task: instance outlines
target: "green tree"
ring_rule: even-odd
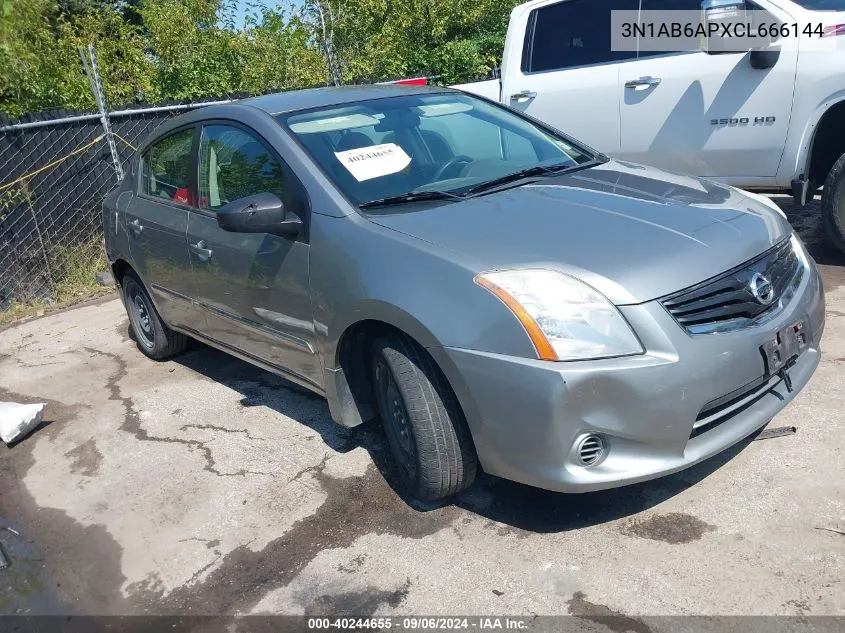
[[[259,93],[294,89],[322,84],[373,82],[420,74],[437,74],[445,85],[484,77],[499,63],[510,10],[520,0],[313,0],[269,8],[255,0],[250,0],[244,25],[236,26],[237,0],[0,0],[0,110],[12,116],[53,107],[92,109],[94,103],[76,51],[92,42],[97,50],[107,101],[113,107],[141,100],[152,102],[221,97],[234,93]]]
[[[320,0],[328,23],[325,29],[318,21],[313,9],[307,9],[319,0],[311,0],[305,4],[304,18],[308,21],[317,47],[325,49],[324,32],[330,33],[334,59],[344,82],[376,81],[424,73],[437,73],[442,83],[466,81],[486,76],[500,61],[510,11],[520,0],[452,0],[445,2],[438,0]]]
[[[79,61],[78,48],[92,42],[96,44],[108,101],[112,103],[123,103],[134,100],[136,92],[147,85],[149,73],[144,57],[143,43],[136,26],[126,21],[122,12],[107,3],[76,2],[71,9],[52,0],[2,0],[0,11],[0,109],[11,116],[56,107],[91,109],[95,105]]]

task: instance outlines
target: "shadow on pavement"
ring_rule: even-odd
[[[266,406],[317,431],[330,449],[342,454],[361,446],[369,453],[377,469],[403,502],[420,512],[428,512],[452,505],[475,514],[519,530],[543,533],[568,531],[614,520],[644,511],[682,492],[705,478],[743,450],[751,440],[746,440],[707,461],[680,473],[649,482],[612,490],[576,495],[550,492],[480,473],[475,485],[447,503],[424,503],[411,498],[403,491],[380,425],[376,423],[369,423],[354,429],[347,429],[334,423],[322,398],[279,377],[203,344],[193,343],[193,349],[173,360],[242,394],[241,405],[246,406]],[[314,415],[303,416],[302,398],[315,401]]]

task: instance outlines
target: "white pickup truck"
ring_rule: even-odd
[[[455,86],[517,108],[617,158],[713,179],[753,191],[790,191],[801,206],[823,186],[822,206],[826,228],[832,240],[845,252],[845,0],[674,0],[532,0],[516,7],[511,14],[499,79]],[[610,11],[697,11],[706,20],[714,4],[762,11],[771,22],[797,26],[798,36],[787,47],[777,40],[760,49],[738,53],[709,54],[703,51],[673,52],[623,52],[611,46]],[[821,52],[803,33],[822,26],[828,52]]]

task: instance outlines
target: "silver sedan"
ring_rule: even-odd
[[[470,486],[478,470],[551,490],[581,492],[638,482],[683,469],[721,451],[764,426],[806,385],[819,363],[824,317],[823,289],[816,267],[781,212],[764,198],[704,180],[611,160],[562,133],[502,106],[444,88],[373,86],[286,93],[201,109],[167,122],[140,147],[126,180],[104,202],[106,246],[139,347],[154,360],[178,354],[194,337],[326,396],[334,421],[349,428],[380,417],[405,489],[423,499],[443,498]]]

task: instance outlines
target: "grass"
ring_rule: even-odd
[[[97,294],[98,289],[104,288],[96,283],[96,275],[109,269],[108,263],[105,256],[102,240],[99,236],[91,240],[72,246],[52,246],[48,250],[52,279],[52,296],[55,303],[64,304],[85,300]]]
[[[88,241],[72,245],[55,245],[47,248],[47,258],[50,270],[51,300],[35,299],[14,302],[6,311],[0,311],[0,327],[19,320],[61,309],[112,292],[112,288],[99,285],[96,280],[96,274],[110,270],[104,252],[101,238],[97,236]]]

